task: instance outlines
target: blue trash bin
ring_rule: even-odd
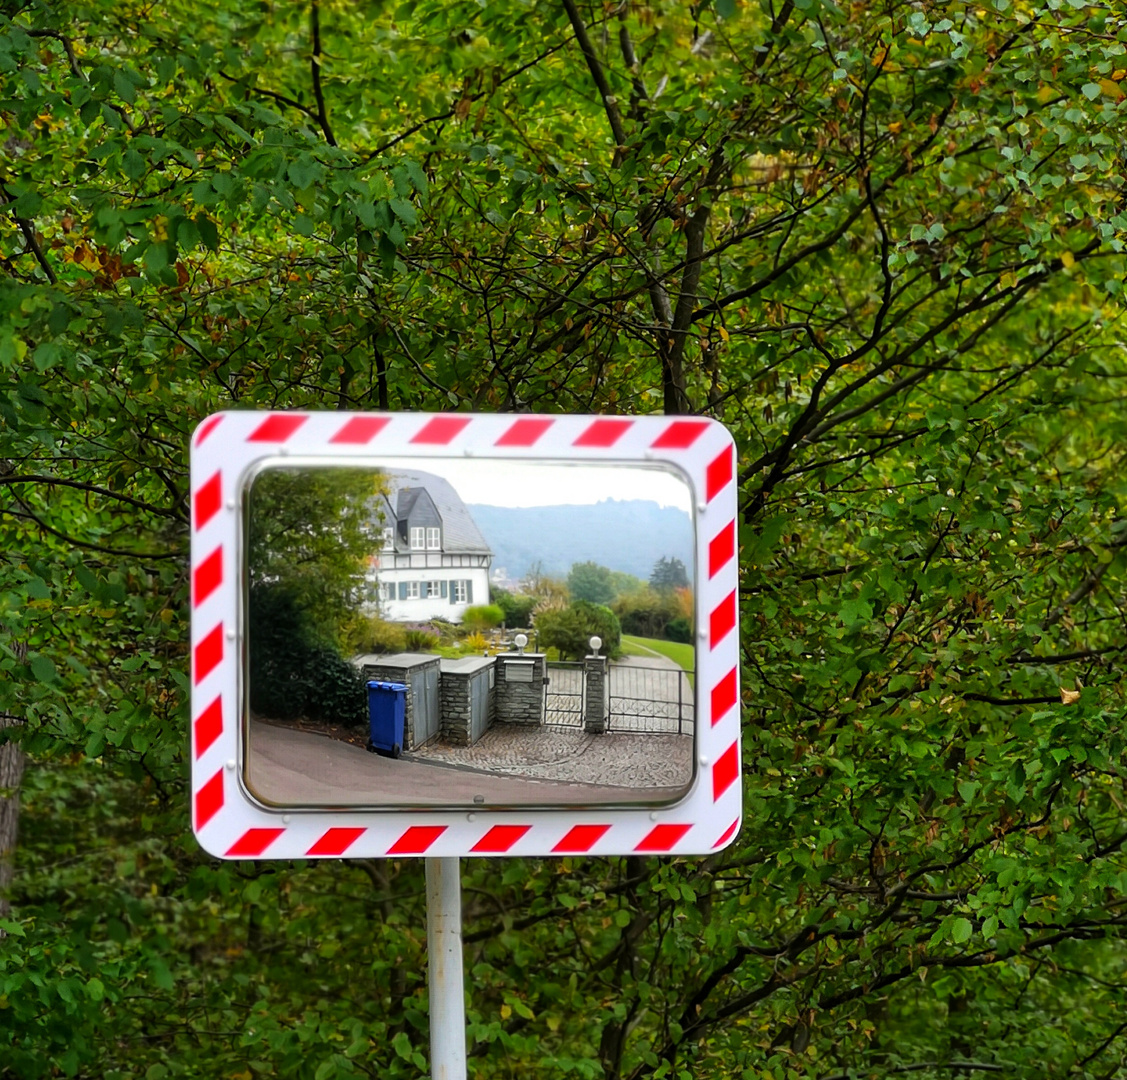
[[[367,750],[394,758],[400,757],[404,741],[405,709],[406,693],[408,688],[404,683],[373,681],[367,683],[369,708],[370,734]]]

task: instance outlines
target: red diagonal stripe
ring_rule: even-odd
[[[194,651],[194,684],[198,685],[222,662],[224,650],[222,622],[199,642]]]
[[[733,452],[731,447],[726,447],[706,468],[706,500],[711,501],[731,480],[733,476]]]
[[[709,578],[713,576],[735,556],[735,525],[734,520],[718,533],[709,544]]]
[[[388,850],[387,854],[420,854],[425,852],[442,833],[446,830],[447,826],[413,826],[407,829]]]
[[[477,853],[505,853],[523,836],[528,832],[531,826],[525,825],[496,825],[489,830],[470,850]]]
[[[688,449],[709,426],[707,422],[679,420],[672,423],[657,438],[652,445],[652,449]]]
[[[634,420],[613,418],[594,420],[574,442],[573,445],[583,447],[612,447],[633,424]]]
[[[736,594],[734,589],[712,612],[710,618],[710,649],[714,649],[719,642],[723,640],[736,624]]]
[[[651,830],[636,847],[634,851],[643,852],[667,852],[682,839],[692,826],[688,824],[661,824]]]
[[[288,440],[307,420],[306,415],[294,414],[275,414],[268,417],[252,432],[247,441],[256,442],[282,443]]]
[[[251,828],[244,833],[226,853],[229,857],[256,857],[262,854],[285,830],[281,828]]]
[[[194,723],[195,741],[195,755],[197,759],[201,757],[219,737],[222,733],[223,726],[222,699],[220,695],[197,718]]]
[[[340,856],[351,846],[354,841],[366,831],[366,827],[335,827],[327,830],[306,853],[311,856]]]
[[[220,509],[222,496],[221,471],[218,471],[198,489],[193,500],[194,522],[196,531],[203,528]]]
[[[410,441],[418,444],[447,445],[470,423],[470,419],[462,416],[447,416],[433,417]]]
[[[717,848],[722,846],[728,841],[739,826],[739,819],[737,818],[725,831],[712,847]]]
[[[222,807],[224,803],[223,771],[221,767],[197,792],[195,797],[196,829],[202,829]]]
[[[737,703],[738,685],[737,669],[733,668],[728,674],[724,676],[711,692],[711,722],[713,726],[726,715]]]
[[[738,742],[735,742],[717,759],[712,769],[713,789],[714,802],[718,800],[737,778],[739,774],[739,764]]]
[[[610,830],[610,825],[576,825],[552,849],[553,853],[585,853]]]
[[[222,414],[211,417],[204,421],[197,429],[195,436],[195,445],[200,447],[223,418]]]
[[[535,444],[554,422],[550,419],[532,418],[523,418],[515,421],[496,442],[495,446],[506,446],[527,447]]]
[[[222,545],[201,561],[193,573],[193,606],[197,607],[206,600],[222,582],[223,572],[223,566]]]
[[[391,420],[387,417],[370,417],[358,416],[352,418],[338,431],[330,438],[329,442],[339,444],[365,444],[372,440]]]

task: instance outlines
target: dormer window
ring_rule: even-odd
[[[437,551],[441,550],[441,532],[440,528],[432,528],[426,528],[426,550],[431,551]]]
[[[421,551],[425,550],[425,543],[427,530],[423,527],[412,527],[410,530],[410,549],[413,551]]]

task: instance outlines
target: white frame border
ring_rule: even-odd
[[[668,854],[710,854],[732,843],[740,825],[739,654],[735,449],[729,432],[715,421],[686,417],[535,416],[529,414],[281,412],[217,413],[200,423],[193,437],[191,455],[192,530],[191,549],[192,817],[196,837],[207,852],[223,858],[410,857]],[[240,783],[243,732],[240,659],[243,654],[241,521],[245,477],[261,461],[291,455],[337,465],[380,457],[446,458],[459,456],[551,462],[591,461],[671,466],[688,481],[694,502],[696,585],[696,645],[695,778],[686,796],[667,807],[440,810],[271,809],[256,802]]]

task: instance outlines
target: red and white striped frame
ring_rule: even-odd
[[[701,418],[399,413],[275,412],[215,413],[196,428],[191,449],[192,759],[193,828],[203,848],[223,858],[258,858],[546,855],[711,854],[728,845],[737,834],[741,818],[735,447],[721,424]],[[259,461],[282,454],[339,465],[388,457],[447,458],[456,456],[548,462],[671,463],[689,480],[696,510],[696,774],[687,796],[668,807],[501,810],[286,810],[262,807],[243,788],[241,598],[244,553],[239,549],[242,494],[247,474]]]

